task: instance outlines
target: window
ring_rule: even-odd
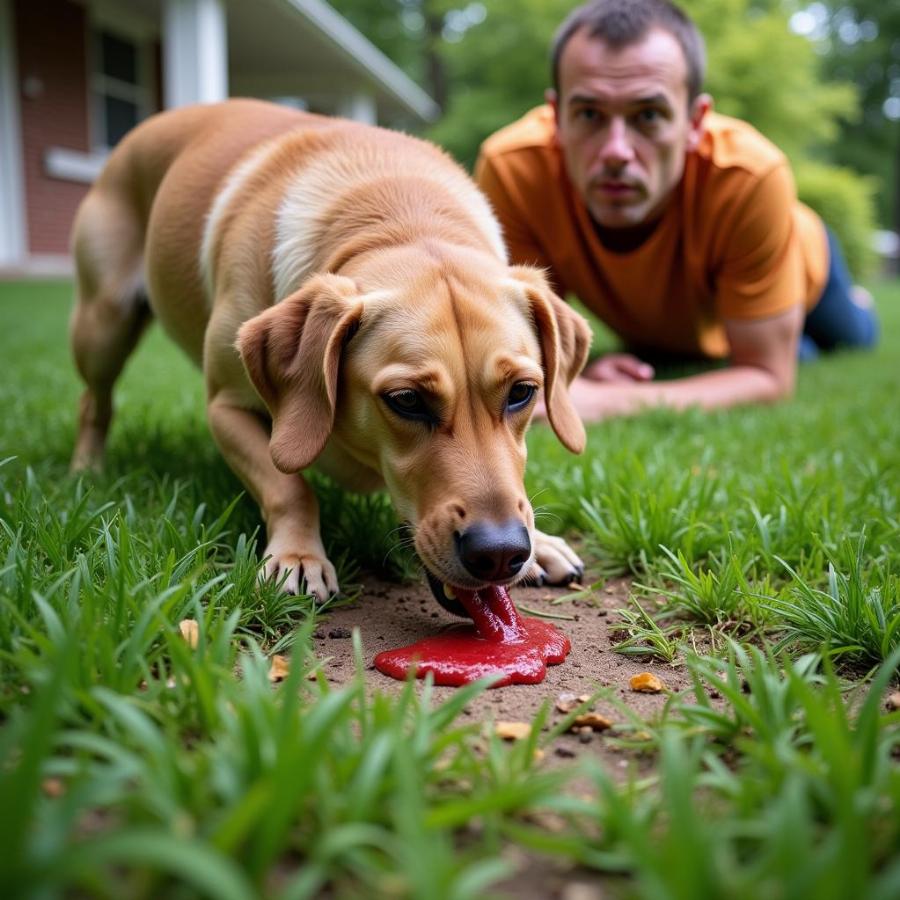
[[[153,111],[153,92],[151,88],[152,61],[149,46],[124,35],[99,27],[93,34],[93,54],[92,99],[95,145],[100,149],[110,148],[116,145],[129,130]]]

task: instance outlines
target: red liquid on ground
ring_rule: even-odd
[[[436,684],[459,686],[492,674],[503,675],[494,687],[518,683],[540,683],[546,675],[546,666],[563,662],[570,649],[569,639],[553,625],[537,619],[520,617],[505,587],[493,586],[477,592],[457,591],[457,597],[472,617],[475,626],[462,626],[405,647],[379,653],[374,660],[375,667],[384,674],[403,681],[413,668],[419,679],[431,671]]]

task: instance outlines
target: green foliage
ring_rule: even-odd
[[[747,591],[747,579],[738,554],[730,547],[716,558],[710,560],[708,569],[704,564],[695,571],[680,550],[677,555],[667,548],[663,548],[670,561],[660,571],[660,582],[671,587],[644,585],[635,585],[639,590],[666,598],[665,611],[684,615],[695,621],[711,625],[719,625],[733,621],[743,621],[751,617],[743,594]]]
[[[624,637],[612,646],[614,651],[623,655],[648,659],[655,658],[672,664],[678,656],[679,650],[676,632],[681,630],[672,628],[664,629],[641,605],[635,604],[634,609],[622,609],[617,612],[622,624],[622,629],[625,633]]]
[[[900,647],[900,576],[885,565],[872,562],[866,553],[866,541],[863,533],[855,544],[848,540],[843,542],[837,554],[828,556],[827,583],[822,590],[810,584],[789,566],[785,566],[792,578],[788,591],[770,603],[769,608],[783,625],[782,646],[797,645],[822,648],[843,659],[848,659],[862,666],[880,663]]]
[[[897,67],[900,62],[900,45],[897,40],[900,29],[900,5],[879,0],[830,0],[816,9],[826,13],[823,31],[818,43],[823,62],[823,71],[827,78],[855,84],[860,98],[860,115],[842,121],[840,139],[829,147],[829,158],[836,163],[877,177],[880,188],[875,198],[882,227],[900,228],[900,113],[896,106],[900,99],[900,84],[897,79]],[[887,116],[886,103],[895,103],[891,118]]]
[[[425,0],[332,0],[331,5],[415,81],[422,84],[425,78],[425,59],[422,50],[425,37],[425,25],[423,11]],[[430,7],[438,5],[431,0]]]
[[[837,236],[852,274],[859,280],[871,270],[873,260],[871,235],[875,225],[874,215],[877,184],[874,178],[862,176],[849,169],[826,165],[808,160],[794,167],[798,193],[801,200],[816,211]]]
[[[761,4],[755,0],[685,0],[683,6],[697,23],[707,42],[708,54],[707,87],[719,111],[748,121],[786,153],[793,163],[803,159],[813,150],[833,142],[839,131],[839,117],[852,118],[856,108],[855,93],[851,83],[824,82],[821,77],[821,60],[812,42],[789,31],[787,9],[780,3]]]
[[[445,147],[469,168],[473,165],[481,142],[492,133],[544,101],[544,92],[551,84],[549,50],[553,34],[573,4],[567,0],[526,0],[513,4],[499,0],[482,0],[487,12],[484,22],[471,28],[462,40],[442,48],[452,87],[449,104],[442,119],[428,131],[427,136]]]

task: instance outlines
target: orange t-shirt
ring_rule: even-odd
[[[824,225],[812,210],[798,202],[788,161],[776,147],[745,122],[713,113],[707,115],[701,145],[687,156],[684,174],[656,228],[635,251],[613,253],[600,242],[587,208],[570,183],[555,138],[555,122],[550,106],[539,106],[483,143],[475,174],[501,222],[512,263],[544,266],[560,294],[571,292],[628,343],[674,353],[725,357],[729,351],[722,323],[725,319],[758,319],[781,313],[802,300],[809,310],[819,299],[826,283],[829,259]]]

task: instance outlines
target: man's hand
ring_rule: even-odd
[[[582,377],[593,381],[610,382],[643,382],[652,380],[655,373],[653,367],[631,354],[623,353],[610,353],[599,358],[587,365],[582,373]]]
[[[568,388],[575,406],[583,420],[589,422],[599,420],[631,411],[616,403],[617,399],[601,388],[601,384],[632,384],[652,381],[655,373],[653,367],[631,354],[623,353],[609,353],[595,360],[587,365],[580,376]],[[546,419],[546,411],[541,398],[535,407],[535,418]]]
[[[634,414],[653,407],[665,407],[678,410],[694,407],[705,409],[727,408],[741,404],[774,402],[790,395],[795,382],[797,343],[805,315],[802,305],[797,305],[786,312],[761,320],[726,320],[724,324],[731,351],[730,367],[667,381],[653,381],[652,367],[647,375],[640,367],[645,365],[629,354],[615,354],[599,359],[569,386],[572,403],[584,422],[598,422],[611,417]],[[536,417],[547,417],[540,402],[535,411]]]
[[[641,405],[657,405],[662,402],[642,393],[640,397],[632,392],[638,388],[652,388],[652,383],[624,376],[620,372],[617,376],[603,380],[593,377],[578,376],[568,388],[572,402],[582,421],[587,423],[598,422],[611,417],[631,414],[639,411]],[[546,419],[547,415],[542,396],[535,405],[534,419]],[[643,400],[642,404],[638,405],[637,400]]]

